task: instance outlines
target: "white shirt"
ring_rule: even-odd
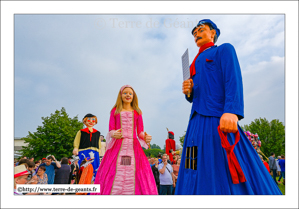
[[[160,184],[161,185],[171,185],[173,184],[172,175],[173,169],[171,165],[170,164],[166,164],[168,165],[166,166],[164,174],[161,174],[159,171]],[[159,163],[158,170],[160,171],[163,167],[164,165],[163,161],[160,165]]]

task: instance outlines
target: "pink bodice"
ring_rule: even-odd
[[[115,178],[111,194],[114,195],[135,195],[135,161],[133,143],[133,116],[132,112],[121,112],[121,125],[123,132],[123,136],[122,143],[117,160],[117,165]],[[130,162],[126,162],[126,165],[123,165],[122,160],[123,158],[130,159]]]
[[[132,135],[133,139],[138,139],[138,142],[139,140],[141,146],[147,149],[148,149],[148,145],[146,143],[143,139],[144,133],[143,121],[141,113],[140,116],[136,111],[132,112],[128,112],[126,113],[131,113],[132,117],[131,118],[131,123],[132,127],[130,130],[133,132],[125,132],[128,130],[126,130],[122,127],[121,114],[114,115],[116,109],[115,108],[111,111],[110,115],[109,128],[109,132],[106,137],[107,145],[107,150],[111,148],[114,144],[116,139],[112,138],[114,132],[119,129],[122,128],[123,136],[127,135],[125,136]],[[130,119],[126,119],[124,120],[128,120]]]

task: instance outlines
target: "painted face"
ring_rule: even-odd
[[[210,29],[209,25],[205,24],[203,24],[199,26],[194,30],[193,34],[195,42],[196,43],[198,47],[200,47],[205,44],[211,42],[213,42],[216,31],[214,30],[210,30]]]
[[[125,88],[123,91],[121,97],[122,95],[122,101],[125,103],[131,103],[133,99],[133,90],[130,88]]]
[[[96,122],[96,118],[94,117],[88,117],[85,122],[85,125],[88,127],[93,127],[94,126]]]

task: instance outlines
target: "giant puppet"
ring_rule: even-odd
[[[142,113],[138,105],[138,98],[132,86],[126,85],[120,88],[117,98],[116,103],[110,112],[109,131],[106,138],[107,142],[107,149],[101,163],[95,179],[94,184],[100,184],[101,188],[100,193],[91,193],[94,195],[157,195],[157,189],[154,177],[149,163],[142,148],[143,147],[147,149],[152,137],[144,132]]]
[[[220,31],[215,23],[208,19],[205,19],[200,21],[192,31],[193,38],[199,48],[199,52],[190,67],[190,79],[183,82],[183,92],[188,102],[192,103],[192,107],[188,126],[184,142],[182,157],[175,194],[182,195],[244,195],[255,194],[259,195],[282,194],[278,187],[269,174],[252,145],[238,124],[238,120],[241,120],[244,116],[243,89],[241,71],[236,53],[234,48],[231,44],[227,43],[218,46],[214,45],[220,35]],[[187,96],[189,91],[190,97]]]
[[[94,125],[97,124],[97,118],[95,115],[91,114],[86,114],[83,119],[83,122],[86,126],[86,128],[78,131],[74,141],[74,145],[73,154],[79,156],[79,160],[78,164],[80,165],[83,159],[88,158],[93,159],[92,163],[91,163],[93,167],[93,176],[92,181],[95,177],[100,164],[99,154],[101,147],[101,145],[100,132],[93,128]]]
[[[169,157],[169,159],[172,163],[173,161],[173,154],[176,150],[176,146],[174,138],[174,134],[171,130],[170,132],[167,128],[168,134],[168,139],[165,140],[165,149],[166,153]]]

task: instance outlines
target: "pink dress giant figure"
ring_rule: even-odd
[[[92,193],[92,195],[157,195],[157,189],[154,177],[151,168],[142,148],[143,147],[147,149],[148,145],[144,139],[148,142],[151,140],[151,136],[144,133],[142,114],[138,106],[138,102],[136,94],[131,86],[126,85],[121,88],[115,107],[111,111],[109,126],[109,132],[106,138],[107,142],[107,150],[103,158],[97,173],[94,184],[100,184],[100,193]],[[131,90],[133,99],[129,99],[125,97],[127,90]],[[130,106],[125,105],[127,99]],[[118,107],[121,113],[116,113]]]

